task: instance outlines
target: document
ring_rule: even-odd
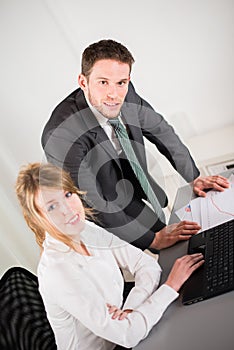
[[[207,193],[206,197],[199,197],[192,200],[185,206],[176,211],[175,213],[179,218],[181,220],[191,220],[196,222],[200,224],[202,228],[201,231],[206,230],[211,227],[216,226],[222,223],[234,219],[234,175],[232,174],[229,179],[230,187],[222,192],[212,190]]]

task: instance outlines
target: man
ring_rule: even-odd
[[[73,92],[55,108],[50,119],[43,130],[42,143],[48,161],[53,163],[69,171],[77,186],[82,190],[87,192],[84,198],[88,204],[96,209],[98,214],[98,224],[125,240],[142,249],[150,248],[159,250],[168,247],[181,240],[187,240],[200,229],[199,224],[192,222],[181,222],[177,224],[166,226],[161,209],[167,205],[166,195],[149,174],[147,168],[143,136],[153,143],[179,173],[189,182],[193,182],[194,191],[198,195],[205,196],[205,189],[214,188],[220,191],[229,186],[227,180],[221,176],[199,177],[199,172],[187,149],[162,116],[155,112],[149,104],[136,94],[133,86],[130,82],[130,74],[134,60],[130,52],[122,45],[112,40],[102,40],[86,48],[82,57],[82,71],[78,79],[80,88]],[[119,129],[128,134],[127,138],[118,136]],[[124,138],[129,145],[129,138],[131,145],[124,147]],[[147,198],[154,210],[146,203]],[[118,122],[118,127],[113,126],[114,122]]]

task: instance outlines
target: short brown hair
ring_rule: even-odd
[[[98,61],[104,59],[110,59],[118,61],[124,63],[128,63],[131,73],[132,64],[134,63],[134,59],[132,55],[127,48],[120,43],[110,39],[102,40],[92,44],[85,49],[82,55],[81,73],[87,77],[89,76],[94,65]]]
[[[80,192],[74,184],[69,174],[62,169],[55,166],[49,163],[31,163],[22,167],[18,175],[15,188],[18,199],[22,208],[24,217],[28,225],[35,234],[37,242],[41,249],[43,249],[42,245],[45,238],[45,233],[46,231],[53,235],[53,236],[69,246],[70,248],[74,249],[73,243],[71,238],[54,228],[44,217],[37,205],[35,199],[40,188],[62,189],[77,194],[84,205],[83,196],[86,192]],[[89,208],[85,208],[85,214],[87,218],[93,219],[93,210]]]

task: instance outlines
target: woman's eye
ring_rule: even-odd
[[[100,81],[101,86],[102,85],[106,85],[108,83],[105,81]]]
[[[56,208],[56,204],[51,204],[48,208],[48,212],[52,211],[53,210]]]
[[[68,198],[72,196],[72,192],[66,192],[65,194],[65,198],[66,197]]]

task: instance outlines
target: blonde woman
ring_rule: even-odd
[[[102,228],[89,221],[94,216],[91,210],[84,207],[83,198],[84,194],[75,187],[68,173],[50,164],[33,163],[23,167],[19,173],[16,184],[16,192],[27,223],[34,232],[38,243],[41,249],[41,255],[38,269],[39,289],[43,299],[49,320],[55,334],[56,342],[59,350],[114,350],[117,344],[129,348],[137,345],[142,339],[146,337],[151,328],[159,321],[167,307],[179,296],[178,291],[194,270],[198,268],[204,261],[201,254],[195,254],[177,259],[165,283],[159,287],[161,268],[155,260],[140,250],[114,236]],[[135,286],[130,292],[127,298],[123,302],[123,293],[124,281],[120,271],[121,267],[129,270],[135,277]]]

